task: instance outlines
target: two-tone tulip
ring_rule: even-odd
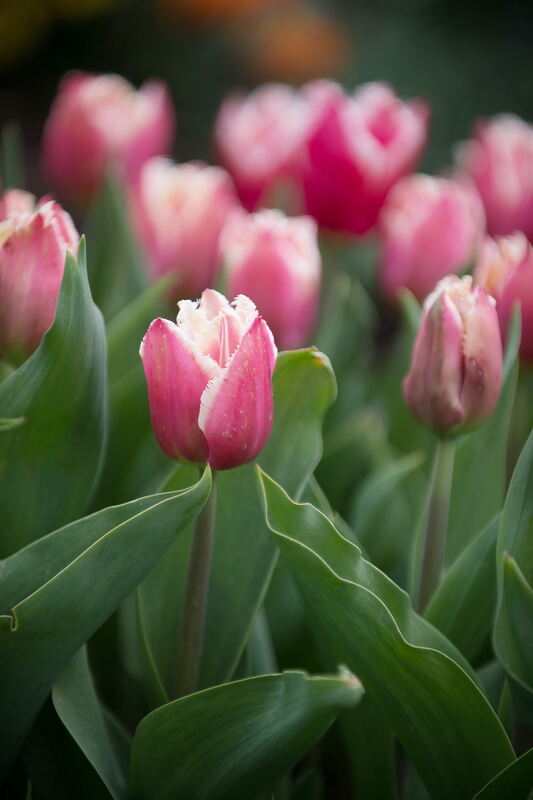
[[[533,241],[533,126],[510,114],[502,114],[476,124],[473,139],[462,144],[458,149],[458,161],[460,170],[467,173],[475,184],[485,206],[488,233],[493,236],[511,234],[518,229],[523,232]]]
[[[495,301],[479,286],[473,285],[471,276],[448,276],[439,282],[435,290],[425,301],[423,315],[414,346],[410,368],[403,385],[405,399],[413,414],[423,423],[441,434],[458,431],[482,422],[492,414],[499,397],[502,381],[502,345]]]
[[[492,239],[487,237],[474,272],[474,279],[496,299],[502,334],[506,336],[511,317],[515,306],[520,306],[522,330],[520,348],[520,357],[529,362],[533,362],[533,248],[523,233],[517,232],[511,236]]]
[[[28,356],[38,347],[43,336],[54,320],[67,250],[75,255],[79,242],[79,238],[69,215],[56,203],[44,198],[37,204],[33,195],[19,190],[8,190],[0,198],[0,356],[16,363]]]
[[[481,201],[474,188],[457,181],[418,174],[404,177],[390,191],[379,219],[379,278],[384,295],[393,300],[402,288],[407,288],[421,301],[433,290],[438,281],[446,275],[465,271],[474,261],[484,230],[484,215]]]
[[[276,343],[282,349],[296,348],[306,344],[316,319],[321,277],[321,259],[317,241],[317,224],[309,217],[287,217],[277,210],[265,210],[254,214],[234,213],[221,235],[221,253],[227,281],[228,295],[233,296],[243,294],[251,298],[273,332]]]
[[[219,262],[219,243],[220,235],[229,213],[239,206],[230,177],[223,169],[198,162],[175,164],[165,158],[153,158],[144,164],[132,193],[132,213],[134,228],[146,256],[148,268],[155,279],[172,272],[175,277],[171,291],[175,298],[195,298],[211,285]]]
[[[204,291],[199,301],[181,300],[176,324],[160,318],[153,321],[144,337],[140,351],[146,377],[153,431],[161,448],[170,458],[198,463],[208,463],[213,469],[226,469],[238,466],[255,458],[264,446],[270,434],[273,418],[272,376],[277,354],[272,334],[250,299],[241,295],[230,304],[224,296],[213,290]]]
[[[114,169],[124,177],[132,179],[144,161],[151,157],[168,153],[171,146],[174,129],[174,115],[168,90],[160,81],[147,81],[137,92],[127,81],[116,75],[94,75],[75,71],[63,78],[44,129],[42,159],[44,171],[57,189],[65,194],[85,200],[97,191],[101,185],[106,168]]]

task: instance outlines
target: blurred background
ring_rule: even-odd
[[[530,121],[533,117],[533,3],[489,0],[480,5],[479,0],[125,0],[2,0],[0,7],[0,124],[19,119],[23,131],[28,171],[28,188],[38,192],[44,189],[37,170],[39,144],[44,122],[61,76],[70,69],[120,73],[136,85],[149,77],[162,77],[171,87],[178,115],[178,134],[174,156],[179,160],[211,157],[210,133],[214,115],[223,96],[231,87],[252,87],[264,81],[283,81],[297,85],[318,77],[333,77],[349,88],[365,80],[389,80],[402,97],[427,97],[433,108],[430,142],[421,169],[435,172],[450,163],[453,143],[467,137],[475,117],[511,110]]]

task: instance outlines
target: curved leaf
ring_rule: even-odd
[[[529,800],[533,795],[533,747],[500,773],[479,792],[475,795],[474,800],[502,800],[506,798],[514,800]]]

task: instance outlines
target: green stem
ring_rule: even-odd
[[[216,494],[215,475],[213,472],[213,484],[210,497],[197,518],[191,549],[184,603],[180,641],[178,680],[176,696],[180,697],[194,692],[197,688],[198,674],[203,646],[205,621],[212,556],[215,520]]]
[[[423,613],[440,580],[444,559],[453,471],[455,450],[455,441],[448,439],[438,439],[432,477],[429,491],[423,543],[422,561],[415,606],[419,613]]]

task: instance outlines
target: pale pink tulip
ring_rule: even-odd
[[[471,276],[446,276],[424,302],[424,312],[414,346],[410,370],[403,384],[405,400],[413,413],[421,422],[441,433],[463,429],[482,422],[491,415],[498,401],[502,382],[502,346],[495,301],[482,287],[473,285]]]
[[[485,206],[488,233],[492,235],[506,235],[518,230],[522,231],[533,241],[533,127],[514,115],[502,114],[476,124],[473,140],[463,143],[458,150],[459,168],[470,176],[477,188]]]
[[[502,334],[506,336],[510,320],[515,306],[520,306],[522,330],[520,348],[520,357],[529,362],[533,362],[533,248],[523,233],[517,232],[511,236],[492,239],[487,237],[474,272],[474,279],[496,299]]]
[[[53,104],[44,130],[42,159],[44,170],[55,187],[66,194],[85,200],[100,188],[106,167],[118,171],[122,177],[133,179],[144,161],[153,156],[167,154],[171,146],[175,123],[170,95],[162,81],[147,81],[137,92],[127,81],[116,75],[95,75],[79,72],[67,74],[60,85],[58,94]]]
[[[153,431],[160,446],[169,457],[198,463],[207,462],[213,469],[226,469],[238,466],[255,458],[264,446],[270,434],[273,416],[273,401],[271,380],[277,353],[271,332],[250,299],[241,295],[230,304],[222,294],[208,288],[197,302],[186,300],[180,302],[177,324],[160,318],[153,321],[142,342],[140,352],[146,376]]]
[[[67,250],[76,255],[79,238],[70,217],[57,203],[43,198],[37,205],[33,195],[19,190],[8,190],[0,198],[0,356],[18,362],[32,353],[38,346],[44,334],[54,321],[58,296],[62,280]]]
[[[472,186],[452,180],[419,174],[403,178],[392,189],[385,203],[379,219],[379,277],[382,289],[389,298],[394,299],[402,288],[407,288],[421,301],[433,290],[436,283],[447,274],[465,271],[473,262],[484,231],[484,215],[481,200]]]
[[[237,212],[229,221],[222,234],[221,245],[222,262],[226,271],[228,294],[232,296],[243,294],[251,298],[273,332],[276,343],[282,349],[296,348],[306,344],[316,319],[321,276],[321,259],[317,241],[316,223],[309,217],[286,217],[281,211],[265,210],[249,215]]]
[[[134,227],[145,252],[149,269],[155,279],[172,272],[176,277],[171,291],[175,297],[195,298],[212,283],[219,261],[219,241],[221,232],[229,213],[239,206],[230,177],[223,169],[198,162],[175,164],[163,158],[154,158],[146,162],[142,168],[132,196],[132,204]]]

